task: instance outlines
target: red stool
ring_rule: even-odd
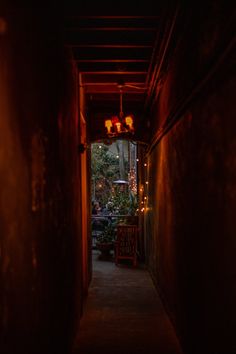
[[[127,259],[132,261],[134,268],[137,264],[137,237],[138,229],[137,225],[118,225],[117,228],[117,235],[115,243],[115,264],[118,265],[119,261],[123,259]]]

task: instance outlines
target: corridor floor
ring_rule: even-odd
[[[134,269],[124,264],[118,267],[114,263],[112,259],[110,261],[100,260],[97,251],[94,251],[93,258],[93,277],[80,326],[74,354],[145,354],[182,354],[174,330],[165,312],[148,272],[142,267],[138,267]]]

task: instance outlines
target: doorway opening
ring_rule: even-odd
[[[113,141],[100,141],[92,144],[91,149],[91,202],[92,206],[91,225],[92,249],[93,259],[102,261],[118,263],[117,253],[118,241],[117,237],[119,228],[122,225],[125,231],[125,225],[133,225],[136,229],[133,237],[136,243],[131,251],[130,245],[126,243],[126,250],[136,255],[137,251],[137,240],[138,220],[139,202],[137,184],[138,184],[137,153],[137,144],[127,140],[117,140]],[[120,263],[128,264],[132,257],[126,259],[119,259]]]

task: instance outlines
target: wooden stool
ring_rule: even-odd
[[[137,225],[118,225],[117,228],[117,235],[115,243],[115,264],[118,265],[119,260],[124,259],[132,260],[134,268],[137,264],[137,235],[138,229]]]

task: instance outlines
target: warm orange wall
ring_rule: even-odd
[[[81,78],[79,73],[78,75],[79,91],[79,116],[80,136],[79,143],[84,146],[84,151],[80,153],[80,180],[81,200],[80,211],[81,209],[80,217],[82,226],[81,229],[82,246],[83,280],[82,279],[83,287],[83,291],[86,296],[89,284],[91,277],[91,252],[90,225],[91,218],[90,201],[90,178],[88,165],[89,153],[87,132],[86,115],[85,97],[83,88],[81,84]]]
[[[149,183],[148,208],[146,215],[146,234],[149,268],[181,340],[185,353],[192,354],[203,352],[209,354],[235,353],[236,349],[235,331],[236,325],[236,288],[235,284],[236,270],[235,257],[236,243],[235,239],[236,181],[235,149],[236,143],[235,104],[236,81],[234,68],[235,48],[221,62],[210,79],[206,80],[200,91],[194,93],[192,99],[181,113],[179,121],[148,154]],[[195,13],[196,19],[190,17],[187,27],[176,48],[158,103],[154,125],[163,124],[169,115],[202,77],[209,73],[215,58],[223,54],[232,33],[227,31],[233,23],[232,18],[233,10],[228,9],[226,5],[218,1]],[[201,29],[196,25],[201,22]]]
[[[25,11],[21,8],[16,11],[5,9],[6,31],[0,32],[0,203],[0,351],[5,354],[19,353],[38,354],[65,353],[71,344],[76,317],[80,315],[82,301],[81,276],[81,243],[78,237],[81,222],[78,215],[80,192],[80,179],[78,167],[78,115],[76,111],[75,84],[73,78],[73,73],[60,41],[60,28],[56,24],[56,14],[52,14],[55,22],[50,24],[52,16],[35,8]]]

